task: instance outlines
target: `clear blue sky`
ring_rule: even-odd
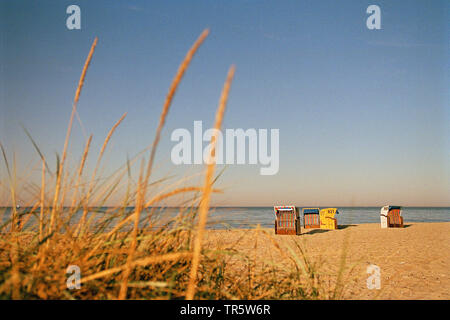
[[[1,64],[0,137],[10,156],[15,152],[20,174],[39,179],[39,158],[19,124],[23,124],[31,133],[54,168],[55,151],[61,153],[74,94],[84,61],[95,36],[100,38],[89,70],[78,108],[85,131],[94,135],[93,150],[98,150],[111,125],[126,111],[128,116],[116,132],[105,160],[105,172],[113,170],[151,143],[164,99],[171,81],[186,52],[204,28],[210,27],[210,35],[195,57],[175,97],[157,156],[158,177],[174,173],[179,176],[200,171],[200,167],[174,167],[170,162],[170,134],[175,127],[192,130],[193,120],[203,120],[204,126],[211,127],[228,67],[234,62],[237,69],[225,118],[224,128],[280,128],[280,170],[276,176],[260,176],[258,165],[229,166],[220,182],[226,193],[213,199],[216,205],[267,205],[282,204],[315,205],[380,205],[385,204],[445,206],[450,205],[449,19],[450,3],[446,1],[114,1],[0,1]],[[66,25],[66,7],[75,3],[81,7],[81,30],[67,30]],[[70,149],[73,165],[78,161],[85,138],[80,127],[76,122]],[[366,8],[373,3],[381,7],[381,30],[368,30]],[[5,182],[6,174],[2,163],[0,179]],[[93,151],[91,167],[96,156]]]

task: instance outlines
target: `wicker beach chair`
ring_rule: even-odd
[[[403,218],[401,215],[402,210],[400,206],[385,206],[381,208],[380,219],[381,224],[381,228],[401,228],[404,226],[403,223]]]
[[[307,229],[320,228],[320,219],[319,208],[303,208],[303,210],[304,228]]]
[[[297,235],[301,234],[300,224],[300,220],[298,210],[295,206],[274,206],[275,222],[275,234],[292,235]]]
[[[338,228],[337,221],[337,220],[334,215],[339,214],[339,213],[337,208],[328,208],[320,210],[320,227],[321,229],[334,230]]]

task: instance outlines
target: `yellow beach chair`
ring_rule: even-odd
[[[337,208],[328,208],[324,209],[320,209],[320,227],[321,229],[334,230],[338,228],[337,221],[337,220],[334,215],[339,214],[339,213]]]

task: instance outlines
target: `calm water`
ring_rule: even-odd
[[[222,221],[234,227],[239,227],[243,228],[259,224],[263,227],[273,227],[274,223],[274,215],[272,207],[239,207],[235,208],[216,208],[211,217],[212,220]],[[336,217],[339,225],[370,223],[380,223],[380,207],[339,207],[339,213]],[[406,225],[409,222],[450,222],[450,208],[421,208],[403,207],[402,214]]]
[[[212,210],[208,220],[208,228],[220,229],[229,228],[249,228],[259,224],[263,227],[273,227],[274,221],[273,207],[219,207]],[[380,223],[380,207],[340,207],[337,217],[339,225],[371,223]],[[402,215],[406,225],[409,222],[450,222],[450,207],[441,208],[411,207],[403,207]],[[157,225],[168,221],[180,211],[176,208],[155,208],[151,221]],[[3,215],[3,222],[7,221],[10,215],[10,208],[0,208],[0,215]],[[146,214],[142,214],[142,218],[143,224],[150,219],[146,219]],[[77,221],[81,215],[81,211],[75,216],[74,221]],[[102,211],[107,211],[107,208],[101,208]],[[130,212],[134,208],[129,208]],[[33,222],[31,218],[29,222]]]

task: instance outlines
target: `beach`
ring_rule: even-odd
[[[213,249],[220,248],[237,252],[254,259],[256,267],[273,264],[283,264],[287,270],[295,267],[290,256],[288,247],[295,248],[297,243],[302,249],[311,265],[315,265],[318,273],[324,281],[324,286],[333,287],[342,264],[343,265],[342,280],[344,287],[341,298],[346,299],[450,299],[450,222],[422,223],[406,223],[404,228],[381,229],[379,223],[341,225],[338,230],[302,229],[302,235],[297,236],[285,235],[275,235],[273,229],[264,228],[256,229],[208,230],[205,240],[205,247]],[[380,289],[367,289],[368,268],[371,264],[380,267]],[[245,272],[244,264],[239,259],[229,258],[235,272]],[[286,276],[280,273],[280,277]]]

